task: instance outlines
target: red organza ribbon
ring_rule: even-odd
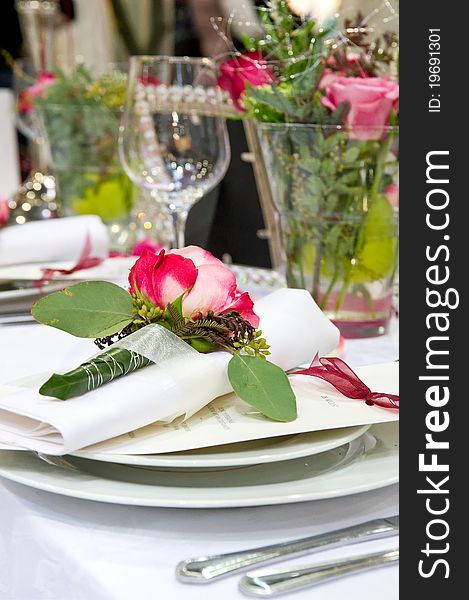
[[[352,399],[363,400],[369,405],[377,405],[384,408],[394,409],[399,410],[399,396],[393,394],[373,392],[368,387],[345,362],[338,358],[324,358],[318,359],[316,356],[310,367],[307,369],[296,371],[290,374],[298,374],[318,377],[329,383],[345,396]]]
[[[40,290],[43,284],[51,280],[55,274],[68,275],[80,270],[94,267],[102,263],[102,259],[90,256],[91,250],[91,240],[89,235],[87,235],[81,255],[77,263],[71,269],[65,269],[43,268],[42,270],[43,275],[39,281],[35,282],[35,287]]]

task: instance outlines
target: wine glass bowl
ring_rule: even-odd
[[[206,58],[136,56],[131,58],[125,108],[119,139],[120,158],[129,177],[140,187],[150,191],[153,198],[167,207],[173,218],[175,233],[173,246],[180,247],[184,245],[184,228],[188,212],[193,205],[218,184],[224,175],[229,164],[230,152],[225,120],[221,114],[215,64]]]

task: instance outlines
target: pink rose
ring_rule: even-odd
[[[158,255],[146,250],[133,266],[129,275],[130,292],[135,293],[135,285],[140,293],[147,295],[153,304],[163,309],[187,290],[190,290],[183,298],[183,314],[187,317],[194,317],[199,313],[205,314],[209,311],[216,313],[224,313],[234,310],[257,328],[260,320],[253,311],[253,303],[248,293],[242,293],[237,288],[235,276],[224,264],[210,253],[196,246],[190,246],[168,252],[161,250]]]
[[[399,185],[394,183],[392,183],[385,188],[384,193],[393,208],[397,208],[399,205]]]
[[[322,97],[321,101],[324,106],[334,111],[340,104],[347,103],[351,106],[344,125],[350,128],[358,128],[350,132],[350,137],[363,140],[381,140],[385,134],[383,127],[389,125],[391,111],[397,108],[399,93],[399,87],[397,83],[387,79],[376,77],[365,78],[345,77],[339,77],[333,81],[325,88],[326,96]]]
[[[10,212],[7,199],[5,198],[0,198],[0,228],[5,225],[6,225],[9,219],[9,214]]]
[[[241,97],[246,88],[248,83],[255,87],[271,84],[276,79],[274,75],[267,66],[266,62],[261,52],[257,51],[252,51],[227,61],[221,65],[218,80],[219,87],[229,93],[237,110],[245,111],[240,102]]]
[[[39,97],[44,97],[47,89],[55,80],[55,75],[50,72],[41,72],[38,76],[35,84],[25,89],[19,96],[19,110],[23,113],[28,113],[32,109],[34,98]]]

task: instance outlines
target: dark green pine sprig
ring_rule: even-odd
[[[244,352],[249,355],[264,359],[270,354],[268,345],[260,330],[257,330],[235,310],[222,314],[209,311],[206,316],[200,313],[193,319],[184,318],[174,304],[169,304],[167,310],[172,320],[172,330],[177,336],[186,341],[200,351],[209,351],[218,348],[223,348],[233,353],[239,353]]]

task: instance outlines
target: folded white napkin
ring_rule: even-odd
[[[206,355],[195,353],[184,358],[182,364],[153,365],[116,380],[83,396],[65,401],[50,399],[39,395],[36,389],[25,389],[18,386],[0,387],[0,441],[55,455],[65,454],[158,421],[169,421],[184,414],[189,416],[216,398],[232,390],[226,372],[231,355],[225,351]],[[305,290],[281,289],[256,302],[255,309],[260,318],[260,327],[271,348],[270,360],[286,370],[311,361],[317,351],[321,356],[329,352],[338,344],[339,332],[320,310]],[[43,374],[40,383],[45,381],[47,374]],[[79,366],[73,363],[69,368]]]
[[[83,251],[88,235],[91,243],[90,257],[103,258],[107,257],[109,249],[108,233],[100,218],[94,215],[77,216],[28,222],[24,224],[4,228],[0,232],[0,266],[25,263],[36,263],[44,261],[78,261]]]

